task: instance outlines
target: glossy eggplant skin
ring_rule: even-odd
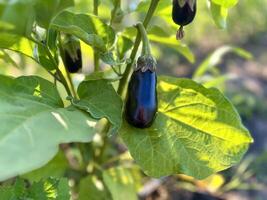
[[[185,26],[189,24],[194,20],[196,13],[196,3],[194,4],[194,8],[193,10],[191,9],[189,4],[187,3],[185,3],[184,7],[180,7],[178,0],[173,0],[173,6],[172,15],[173,21],[177,24],[181,26]]]
[[[157,76],[155,71],[146,70],[144,73],[141,69],[133,72],[129,83],[128,90],[128,97],[126,103],[125,113],[127,122],[132,125],[138,128],[146,128],[151,126],[155,118],[156,113],[158,105],[157,96]]]
[[[75,56],[71,56],[69,52],[69,51],[66,50],[64,51],[65,59],[64,63],[67,69],[70,73],[77,73],[82,67],[82,59],[81,50],[79,47],[76,51],[76,55]]]

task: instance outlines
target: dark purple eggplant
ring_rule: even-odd
[[[128,88],[128,95],[126,103],[125,113],[127,122],[132,125],[138,128],[146,128],[151,126],[155,118],[158,106],[157,95],[157,76],[155,71],[155,67],[153,63],[154,62],[153,58],[148,58],[142,59],[145,57],[140,57],[138,61],[137,66],[131,77]]]
[[[172,15],[173,21],[177,24],[181,26],[185,26],[189,24],[194,20],[196,13],[196,3],[194,4],[193,9],[190,7],[189,3],[185,3],[183,7],[180,6],[178,2],[178,0],[173,0],[173,6]]]
[[[190,6],[190,3],[187,1],[182,7],[179,3],[178,0],[173,0],[172,18],[175,23],[181,26],[177,33],[177,39],[180,39],[184,37],[183,27],[191,23],[194,19],[196,14],[197,9],[196,0],[193,5]]]
[[[65,66],[67,71],[68,70],[71,73],[77,73],[82,67],[82,57],[80,41],[74,37],[72,36],[66,36],[64,44],[62,46],[61,55]]]
[[[70,54],[66,49],[65,52],[65,59],[64,63],[67,69],[70,73],[77,73],[82,67],[82,59],[81,50],[79,47],[76,51],[75,56],[74,54],[70,55]]]

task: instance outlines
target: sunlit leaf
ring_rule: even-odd
[[[216,172],[226,169],[239,162],[242,157],[248,148],[249,144],[253,141],[247,129],[242,125],[240,117],[230,102],[216,89],[207,89],[191,80],[168,77],[160,77],[158,85],[159,103],[159,111],[152,127],[145,129],[134,128],[125,122],[120,133],[132,156],[148,176],[159,177],[178,173],[192,176],[198,179],[202,179]]]

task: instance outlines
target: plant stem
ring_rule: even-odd
[[[70,88],[74,97],[77,98],[77,94],[74,86],[72,78],[67,68],[64,63],[63,61],[63,63],[64,67],[66,72],[67,78],[70,85]],[[58,40],[59,44],[59,48],[61,55],[62,56],[64,57],[61,59],[65,59],[65,53],[63,49],[61,35],[59,34]]]
[[[134,47],[131,53],[130,58],[131,62],[127,65],[123,77],[119,84],[118,93],[123,99],[126,95],[126,93],[127,83],[129,79],[132,72],[132,66],[134,62],[141,40],[141,36],[140,33],[138,33],[135,42]],[[144,20],[143,25],[146,28],[152,17],[156,9],[159,2],[159,0],[152,0],[147,14]]]
[[[151,51],[148,36],[147,38],[147,33],[142,23],[138,23],[136,26],[141,36],[143,45],[142,50],[142,55],[151,55]]]
[[[97,50],[94,49],[94,67],[95,67],[94,71],[98,71],[100,70],[99,57],[99,52],[98,54]],[[94,0],[93,4],[94,8],[93,10],[94,14],[94,15],[98,16],[98,8],[99,2],[98,0]]]
[[[72,94],[67,82],[64,76],[60,70],[58,68],[57,70],[57,74],[59,75],[61,82],[65,88],[68,95],[69,96],[71,96],[72,98]]]
[[[114,3],[114,7],[111,14],[110,25],[111,27],[112,25],[114,20],[118,9],[119,8],[121,7],[121,0],[116,0],[115,5]]]
[[[77,98],[78,98],[75,88],[72,77],[71,76],[71,75],[68,70],[64,70],[66,71],[67,78],[70,85],[70,88],[72,92],[74,97]]]
[[[98,51],[97,53],[96,51],[98,50],[94,50],[94,65],[95,69],[94,69],[96,72],[100,70],[99,55]]]
[[[98,4],[99,4],[98,0],[94,0],[93,4],[94,8],[93,12],[97,17],[98,13]]]
[[[133,63],[137,53],[141,40],[141,35],[138,31],[134,47],[131,53],[130,57],[131,61],[127,66],[122,79],[121,80],[119,84],[118,94],[122,96],[122,98],[127,87],[127,83],[131,72]],[[142,31],[145,31],[145,27],[147,27],[147,26],[153,15],[153,14],[155,11],[158,4],[159,0],[152,0],[151,4],[142,26],[144,30]],[[99,159],[101,159],[101,158],[104,153],[106,148],[106,144],[108,141],[107,135],[105,134],[103,136],[104,144],[101,150]],[[103,132],[107,132],[109,130],[110,124],[111,123],[107,122],[103,125]]]

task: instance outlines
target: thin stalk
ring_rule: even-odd
[[[99,53],[95,51],[97,51],[98,50],[94,50],[94,65],[95,69],[93,70],[97,71],[95,72],[100,71],[100,66],[99,57]]]
[[[151,51],[148,36],[147,38],[147,33],[142,23],[138,23],[136,26],[141,36],[143,45],[142,51],[142,55],[151,55]]]
[[[63,61],[63,63],[66,73],[67,77],[70,87],[71,90],[74,97],[77,98],[77,94],[74,86],[72,78],[67,68],[64,63]],[[62,56],[63,54],[63,58],[61,59],[65,59],[65,53],[63,49],[61,36],[59,33],[58,43],[59,41],[59,47],[61,54]]]
[[[114,21],[115,17],[115,16],[117,12],[118,8],[122,7],[121,6],[121,0],[116,0],[114,7],[111,14],[110,25],[111,27]]]
[[[98,0],[94,0],[93,5],[94,7],[93,11],[96,16],[98,15],[98,7],[99,1]]]
[[[118,90],[118,94],[122,96],[123,99],[126,95],[126,93],[127,83],[129,79],[132,72],[132,66],[136,57],[137,52],[141,41],[141,35],[142,34],[138,33],[135,42],[134,47],[131,53],[130,58],[131,62],[126,66],[126,69],[121,80],[119,84]],[[159,0],[152,0],[148,11],[143,23],[144,28],[146,28],[150,21],[156,9],[159,2]]]
[[[98,54],[97,50],[94,49],[94,65],[95,69],[93,70],[98,71],[100,70],[99,56],[99,52]],[[98,16],[98,8],[99,2],[98,0],[94,0],[93,4],[94,8],[93,10],[94,14],[94,15]]]
[[[71,90],[70,89],[64,76],[57,66],[57,62],[56,61],[52,55],[50,51],[47,47],[47,46],[37,40],[36,40],[32,38],[31,40],[37,44],[43,46],[43,47],[46,52],[46,53],[51,61],[52,61],[54,66],[55,66],[57,74],[58,74],[60,81],[63,85],[68,95],[68,96],[72,96]]]

